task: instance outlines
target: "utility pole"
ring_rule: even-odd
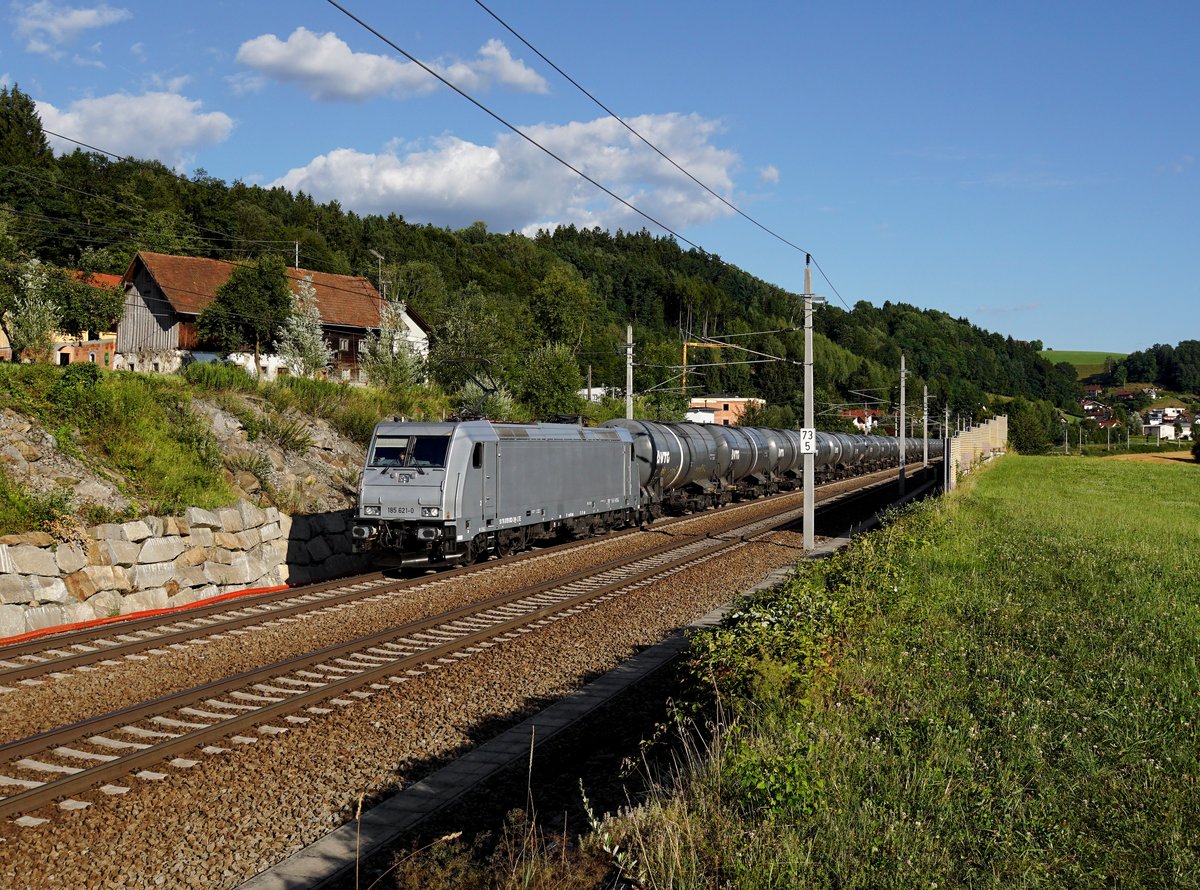
[[[297,271],[299,268],[299,242],[295,240],[294,245],[295,252],[294,267]]]
[[[943,465],[944,481],[943,490],[947,492],[951,490],[952,486],[952,479],[951,442],[952,438],[950,430],[950,409],[947,405],[944,410],[943,441]]]
[[[929,427],[928,392],[928,388],[926,384],[923,388],[923,466],[927,467],[929,462],[928,455]]]
[[[587,400],[590,404],[592,400],[592,365],[589,363],[587,371]]]
[[[381,309],[386,300],[386,291],[382,276],[382,265],[384,258],[381,253],[373,249],[368,249],[368,252],[377,258],[378,263],[377,282],[379,287],[380,301]]]
[[[906,361],[903,351],[900,358],[900,391],[899,414],[897,426],[897,431],[899,438],[899,494],[902,498],[905,493],[906,449],[905,431]]]
[[[633,333],[632,324],[627,324],[626,365],[626,419],[633,419]]]
[[[807,552],[815,547],[815,457],[816,445],[814,415],[813,324],[813,307],[816,300],[811,289],[811,256],[806,254],[804,302],[804,356],[803,360],[804,392],[804,427],[801,433],[803,457],[803,490],[802,545]]]

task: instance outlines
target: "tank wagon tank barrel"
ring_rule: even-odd
[[[352,533],[355,551],[371,552],[402,565],[433,565],[471,561],[491,554],[506,555],[541,539],[565,535],[581,536],[649,521],[665,512],[695,511],[800,487],[803,461],[799,432],[793,430],[617,419],[593,428],[567,424],[515,424],[474,421],[431,423],[384,422],[376,426],[367,454]],[[896,438],[817,432],[814,464],[822,481],[897,465],[901,444]],[[924,444],[910,439],[904,447],[908,461],[920,461]],[[930,441],[930,457],[941,457],[942,442]]]

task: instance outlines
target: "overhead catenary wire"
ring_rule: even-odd
[[[791,248],[810,257],[811,253],[754,218],[699,179],[649,140],[640,132],[583,86],[480,0],[475,0],[476,4],[517,39],[639,140],[694,183],[725,206],[764,232]],[[843,304],[849,307],[825,272],[814,260],[814,264],[824,279]]]
[[[699,244],[687,238],[669,226],[627,200],[536,140],[531,136],[410,53],[336,0],[325,1],[382,42],[518,136],[603,192],[613,199],[685,244],[706,255],[713,256]],[[571,82],[576,83],[514,31],[516,36]],[[849,306],[833,286],[825,272],[814,260],[814,264],[843,304]],[[707,186],[687,174],[692,179],[707,190]],[[791,244],[796,249],[811,257],[809,253]],[[608,111],[604,105],[586,94]],[[507,24],[496,18],[507,28]],[[483,8],[495,17],[490,10]],[[614,114],[618,121],[624,122]]]
[[[336,0],[327,0],[328,3],[378,39],[475,106],[499,123],[521,138],[632,211],[696,250],[707,253],[702,247],[679,233],[669,226],[642,210],[548,148],[468,93],[463,89],[405,50]]]

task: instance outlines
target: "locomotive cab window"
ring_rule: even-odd
[[[478,442],[474,445],[472,457],[472,467],[476,469],[482,468],[483,464],[483,442]]]
[[[389,437],[379,436],[374,443],[369,463],[370,467],[426,467],[441,468],[445,466],[445,459],[449,443],[449,436],[397,436]]]

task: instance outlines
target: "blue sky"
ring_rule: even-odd
[[[1200,106],[1200,4],[1081,2],[842,3],[484,0],[492,11],[692,174],[764,226],[812,253],[829,279],[815,278],[814,290],[835,300],[902,301],[968,318],[982,327],[1056,348],[1128,351],[1200,336]],[[158,159],[188,175],[201,168],[226,181],[284,185],[361,212],[397,212],[411,221],[461,227],[482,219],[496,232],[568,223],[637,229],[648,223],[551,160],[409,62],[325,0],[226,2],[18,0],[5,6],[9,26],[0,35],[0,81],[19,85],[37,101],[46,128],[114,152]],[[799,292],[804,256],[729,210],[655,156],[471,0],[418,3],[342,0],[345,8],[564,158],[689,240],[766,280]]]

